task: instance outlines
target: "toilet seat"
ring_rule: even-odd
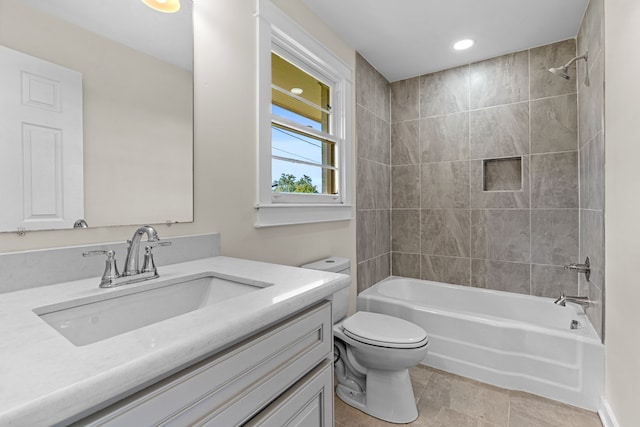
[[[367,312],[358,312],[344,320],[342,325],[344,334],[353,339],[363,343],[381,347],[394,348],[418,348],[427,344],[428,340],[426,332],[419,326],[399,318],[382,314]]]

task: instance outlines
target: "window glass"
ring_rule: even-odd
[[[272,116],[271,136],[272,166],[272,191],[288,193],[310,193],[337,194],[336,185],[335,142],[331,137],[331,108],[330,104],[331,90],[330,86],[272,52],[272,102],[271,106]]]

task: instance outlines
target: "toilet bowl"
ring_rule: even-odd
[[[336,292],[333,296],[333,323],[335,366],[335,376],[338,384],[336,390],[338,397],[346,403],[370,415],[388,422],[397,423],[409,423],[419,417],[408,370],[424,359],[427,353],[428,338],[426,333],[421,327],[402,319],[382,314],[366,312],[359,312],[347,317],[349,288]],[[306,268],[349,274],[349,259],[333,257],[302,266]]]

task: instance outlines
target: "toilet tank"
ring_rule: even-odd
[[[336,257],[330,257],[307,264],[301,266],[302,268],[340,273],[350,275],[350,261],[348,258]],[[332,299],[332,316],[334,324],[345,317],[346,317],[348,310],[350,287],[346,287],[334,293]]]

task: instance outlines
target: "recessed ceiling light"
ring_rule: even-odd
[[[295,87],[291,89],[290,92],[296,95],[301,95],[303,93],[303,89],[296,87]]]
[[[157,11],[167,13],[172,13],[177,12],[180,8],[180,0],[142,0],[142,2],[151,8]]]
[[[471,39],[464,39],[455,43],[453,46],[455,50],[464,50],[469,48],[475,44],[475,41]]]

